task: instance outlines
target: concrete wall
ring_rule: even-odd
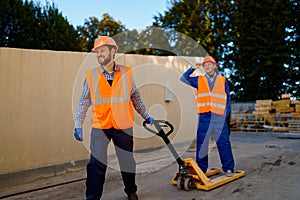
[[[0,104],[1,113],[0,118],[0,174],[7,173],[80,160],[89,159],[90,109],[84,125],[84,143],[77,142],[73,137],[73,117],[82,88],[84,77],[84,71],[97,66],[95,54],[91,53],[65,52],[17,49],[11,48],[0,48],[0,89],[1,93]],[[195,62],[195,58],[173,57],[165,57],[117,54],[116,62],[132,67],[136,84],[140,91],[145,104],[153,117],[157,119],[166,119],[175,125],[175,132],[172,137],[174,143],[189,141],[195,137],[196,123],[196,111],[193,94],[194,90],[178,80],[190,64]],[[136,125],[134,125],[135,143],[135,149],[140,149],[163,145],[161,139],[145,131],[141,125],[143,119],[135,112]],[[113,154],[113,149],[110,145],[108,153]],[[172,99],[166,102],[166,96]]]

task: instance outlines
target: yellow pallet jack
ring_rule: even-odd
[[[168,137],[174,130],[173,125],[167,121],[163,120],[153,120],[153,125],[157,131],[150,128],[144,120],[143,124],[144,128],[148,131],[162,138],[173,155],[177,162],[179,166],[179,170],[172,179],[171,182],[172,184],[177,186],[178,189],[183,190],[189,191],[195,188],[203,190],[210,190],[245,176],[245,172],[241,170],[235,170],[232,176],[227,176],[223,174],[221,168],[211,168],[207,173],[203,173],[203,172],[198,166],[196,162],[191,158],[187,158],[183,160],[180,158],[177,152],[174,147],[171,143]],[[164,127],[168,127],[169,131],[165,134]]]

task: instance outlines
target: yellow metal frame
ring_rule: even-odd
[[[183,160],[187,165],[189,174],[191,174],[194,181],[194,184],[197,189],[206,190],[210,190],[242,177],[245,176],[245,172],[240,170],[236,171],[234,171],[233,176],[229,177],[225,175],[219,175],[222,174],[222,170],[220,168],[216,168],[210,169],[207,173],[203,173],[203,172],[198,166],[196,162],[191,158],[188,158]],[[177,173],[170,182],[174,185],[177,185],[177,177],[178,179]],[[216,177],[211,179],[210,176],[218,176]]]

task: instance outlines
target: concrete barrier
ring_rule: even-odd
[[[7,48],[0,48],[0,89],[1,93],[0,104],[1,108],[0,123],[0,178],[0,182],[5,181],[9,174],[62,164],[88,159],[89,155],[90,114],[88,113],[84,126],[85,139],[84,143],[77,142],[73,137],[73,117],[82,88],[84,77],[84,71],[97,66],[95,54],[91,53],[69,52]],[[166,119],[175,125],[175,132],[171,140],[175,143],[190,141],[194,140],[197,124],[196,109],[193,96],[194,90],[178,80],[194,59],[190,57],[166,57],[117,54],[116,62],[133,67],[135,81],[141,93],[145,104],[154,118]],[[141,126],[143,119],[135,112],[135,123],[134,127],[135,141],[135,150],[164,145],[160,139],[144,130]],[[110,155],[115,152],[110,144],[109,149]]]

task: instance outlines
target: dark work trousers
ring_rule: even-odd
[[[210,113],[198,114],[198,121],[196,153],[196,161],[201,170],[205,173],[208,167],[208,155],[209,139],[212,134],[216,142],[220,158],[222,165],[222,169],[225,173],[228,170],[234,170],[235,165],[232,151],[231,147],[229,131],[227,121],[224,116]]]
[[[103,130],[95,128],[92,128],[91,137],[91,142],[90,146],[91,150],[91,154],[89,162],[87,165],[86,195],[86,200],[98,200],[102,197],[103,188],[107,166],[107,147],[110,141],[112,140],[114,144],[116,153],[119,163],[122,177],[125,188],[124,191],[128,194],[137,191],[137,187],[135,183],[136,163],[133,154],[133,128],[123,130],[119,130],[112,128]]]

